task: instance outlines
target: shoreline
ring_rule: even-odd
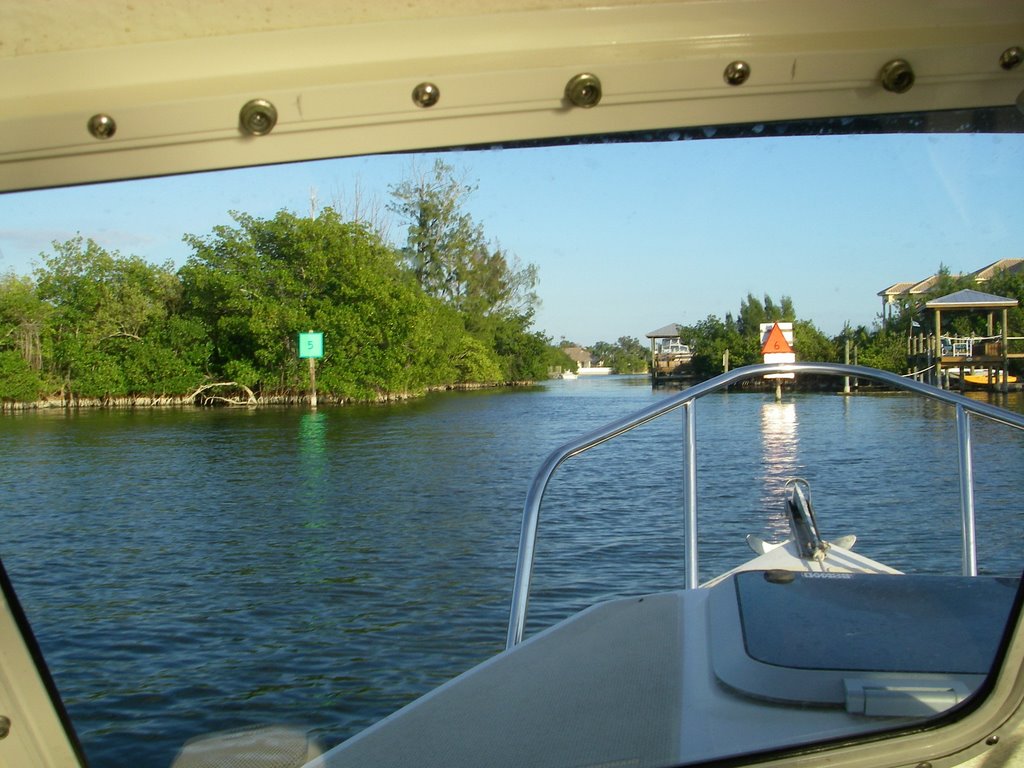
[[[13,401],[0,402],[0,414],[45,411],[91,409],[194,408],[252,408],[302,405],[308,407],[311,401],[308,393],[289,395],[270,395],[259,397],[246,389],[250,397],[226,397],[205,395],[202,390],[188,395],[149,395],[106,397],[54,397],[25,402]],[[498,383],[462,383],[429,387],[422,391],[380,394],[376,398],[362,399],[317,393],[318,405],[341,407],[349,405],[382,405],[403,402],[427,396],[432,393],[451,391],[465,391],[534,386],[535,380]]]

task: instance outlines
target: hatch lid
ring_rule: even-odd
[[[739,573],[714,589],[709,602],[711,614],[710,650],[714,672],[721,682],[743,694],[762,699],[792,703],[842,706],[852,713],[885,716],[921,716],[941,711],[965,699],[981,683],[995,659],[1020,579],[1007,578],[755,571]]]

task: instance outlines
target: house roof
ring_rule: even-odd
[[[651,339],[664,338],[671,338],[679,336],[680,332],[679,325],[672,323],[656,330],[647,333],[646,337]]]
[[[964,289],[933,300],[926,303],[926,309],[956,309],[1017,307],[1019,303],[1017,299],[998,296],[970,289]]]
[[[902,295],[908,292],[910,288],[914,286],[914,282],[905,281],[896,283],[882,290],[876,295],[885,297]]]
[[[1005,271],[1014,272],[1019,272],[1024,271],[1024,258],[1004,258],[986,266],[970,274],[970,277],[977,282],[983,282],[988,280],[1000,273]]]
[[[996,261],[971,273],[967,276],[975,282],[982,283],[986,282],[1000,273],[1007,272],[1013,274],[1020,273],[1024,274],[1024,258],[1005,258]],[[924,293],[934,287],[941,275],[935,274],[918,282],[898,282],[880,291],[876,295],[887,298],[905,295],[916,295]],[[963,275],[952,275],[952,277],[960,277]]]
[[[932,289],[942,276],[942,273],[937,273],[917,282],[903,282],[897,283],[881,292],[877,293],[878,296],[919,295],[925,293]],[[961,275],[953,275],[950,277],[961,277]]]
[[[589,363],[592,358],[591,352],[589,350],[576,346],[563,348],[563,350],[575,363],[580,364]]]
[[[932,289],[939,281],[943,277],[942,273],[937,273],[924,279],[910,287],[907,292],[912,295],[921,294],[925,293]],[[963,275],[958,274],[956,275],[950,275],[950,277],[958,278]]]

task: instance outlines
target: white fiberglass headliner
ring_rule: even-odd
[[[339,3],[324,0],[205,3],[157,1],[0,0],[0,191],[343,156],[697,126],[1011,105],[1024,88],[1024,67],[1001,67],[1000,56],[1024,42],[1024,4],[1007,0],[988,2],[781,0],[714,0],[634,3],[617,0],[593,7],[581,1],[517,3],[512,0],[453,0],[442,5],[398,1]],[[240,131],[240,110],[253,99],[271,103],[278,119],[269,135],[252,136]],[[584,72],[599,78],[603,94],[595,108],[573,108],[566,95],[567,84]],[[888,62],[907,59],[917,75],[912,89],[897,93],[882,88],[879,74]],[[427,108],[414,102],[414,89],[427,83],[439,90],[440,98]],[[117,130],[90,136],[89,121],[101,117]],[[730,83],[725,71],[738,64],[749,76]]]
[[[337,26],[377,22],[570,8],[584,8],[599,4],[592,0],[445,0],[441,2],[415,2],[408,0],[220,0],[54,0],[1,0],[0,5],[0,58],[196,38],[297,29],[313,26]],[[604,7],[634,5],[630,0],[602,0],[599,5]],[[646,0],[650,6],[672,0]]]

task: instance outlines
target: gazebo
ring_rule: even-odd
[[[647,333],[646,337],[651,340],[652,352],[657,339],[665,339],[678,338],[680,333],[680,327],[675,323],[671,323],[667,325]]]
[[[692,376],[690,365],[692,358],[692,350],[684,343],[680,337],[682,330],[677,324],[672,323],[646,334],[651,346],[651,372],[652,382],[656,384],[660,382],[686,379]]]
[[[1008,371],[1008,310],[1018,306],[1018,300],[969,289],[965,289],[927,302],[925,308],[934,312],[934,355],[940,386],[942,381],[942,372],[944,368],[961,367],[969,363],[983,365],[991,369],[996,363],[1000,366],[1005,378]],[[994,317],[996,310],[1002,310],[1000,341],[983,343],[982,354],[975,354],[973,344],[959,350],[954,343],[943,349],[941,329],[941,316],[943,312],[987,310],[987,334],[990,339],[995,337]]]

